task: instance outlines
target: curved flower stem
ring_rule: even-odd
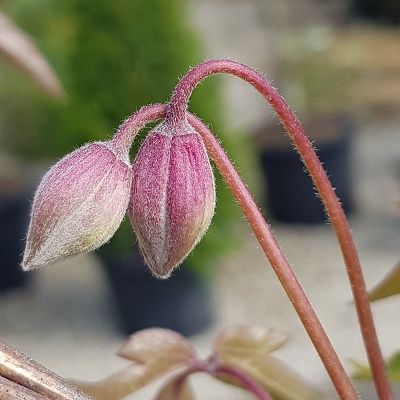
[[[339,395],[342,400],[354,400],[358,397],[332,345],[302,288],[284,256],[271,231],[242,180],[217,140],[205,125],[196,117],[188,113],[188,122],[202,137],[208,151],[213,160],[232,191],[243,211],[273,268],[293,305],[323,362],[328,373]],[[134,136],[146,122],[165,117],[167,110],[167,105],[153,105],[141,109],[130,117],[126,121],[141,121],[137,126],[123,123],[113,139],[114,145],[124,151],[124,147],[133,140]],[[145,121],[146,116],[150,119]]]
[[[259,385],[257,381],[242,371],[234,367],[223,364],[215,360],[212,359],[204,361],[199,360],[185,369],[181,374],[174,378],[176,399],[179,399],[183,389],[183,385],[188,377],[192,374],[199,372],[205,372],[215,377],[222,375],[232,378],[240,384],[242,388],[255,395],[256,398],[260,400],[272,400],[272,397]]]
[[[358,398],[350,380],[347,375],[327,335],[300,284],[282,252],[272,232],[244,183],[218,141],[205,125],[195,117],[189,116],[189,123],[201,136],[210,155],[232,192],[254,232],[262,248],[302,322],[322,361],[341,399],[346,400]]]
[[[207,76],[218,73],[226,73],[234,75],[246,81],[259,91],[275,110],[289,134],[311,176],[314,183],[319,193],[331,222],[341,248],[353,294],[359,322],[374,382],[379,399],[388,400],[393,398],[378,340],[361,267],[358,255],[348,223],[340,203],[316,154],[301,125],[282,97],[263,76],[254,70],[242,64],[228,60],[210,60],[198,65],[189,71],[178,83],[172,96],[165,123],[178,127],[186,122],[186,114],[189,98],[193,89]]]
[[[112,140],[114,144],[114,148],[123,158],[128,153],[135,135],[147,124],[165,116],[166,106],[167,105],[159,104],[144,106],[127,118],[119,127]]]
[[[251,377],[240,370],[231,366],[225,365],[218,365],[214,370],[214,375],[222,375],[230,377],[234,379],[250,392],[254,394],[258,399],[263,400],[272,400],[272,397],[264,391],[264,389]]]

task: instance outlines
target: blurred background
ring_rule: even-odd
[[[316,146],[351,223],[369,288],[377,284],[399,259],[400,224],[400,4],[398,0],[373,1],[367,0],[113,0],[4,0],[0,2],[0,246],[0,337],[63,376],[97,380],[125,363],[113,355],[127,334],[149,326],[169,327],[191,337],[201,353],[206,354],[214,335],[223,327],[237,322],[277,328],[289,335],[289,342],[276,355],[332,398],[330,382],[301,325],[229,192],[216,172],[218,202],[214,222],[204,239],[170,281],[153,280],[135,247],[135,238],[128,223],[124,224],[110,243],[96,253],[75,258],[27,275],[19,271],[30,204],[41,176],[57,159],[86,142],[110,137],[124,118],[144,104],[167,101],[179,77],[191,66],[206,58],[231,58],[260,70],[278,88],[296,112]],[[272,110],[251,87],[233,77],[211,77],[195,91],[189,108],[206,122],[220,138],[257,199],[349,371],[353,371],[351,360],[366,361],[340,252],[310,180]],[[389,357],[400,347],[399,296],[372,305],[385,357]],[[205,390],[220,399],[247,399],[242,392],[199,378],[198,394]],[[30,47],[4,32],[11,21],[30,37]],[[50,65],[35,65],[34,52],[40,51]],[[145,390],[131,398],[148,399],[151,393]],[[36,79],[40,67],[44,79]]]

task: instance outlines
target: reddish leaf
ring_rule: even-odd
[[[181,335],[171,330],[159,328],[152,328],[137,332],[129,337],[117,352],[118,355],[126,359],[140,363],[148,363],[156,359],[167,357],[176,361],[185,361],[196,358],[196,354],[191,344]]]
[[[93,396],[98,400],[118,400],[142,388],[167,373],[184,366],[197,357],[192,347],[186,339],[177,333],[166,329],[153,328],[141,331],[134,334],[125,342],[118,352],[120,356],[135,363],[131,366],[127,367],[100,381],[89,383],[80,383],[80,385],[85,391]]]
[[[284,334],[273,329],[267,329],[259,327],[254,327],[243,325],[234,325],[234,326],[227,328],[218,335],[214,343],[214,353],[221,357],[226,353],[230,355],[234,355],[238,357],[244,358],[263,355],[267,354],[276,350],[283,346],[287,342],[287,338]]]
[[[214,345],[215,356],[219,362],[236,368],[247,374],[257,381],[266,391],[272,395],[275,400],[320,400],[325,397],[317,390],[306,382],[282,362],[269,354],[271,352],[279,348],[285,343],[286,339],[283,335],[278,333],[277,331],[243,326],[236,326],[222,332],[218,337]],[[236,381],[228,379],[224,376],[219,376],[219,379],[230,384],[237,385]]]

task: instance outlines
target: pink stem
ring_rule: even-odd
[[[230,377],[239,383],[243,388],[252,393],[260,400],[272,400],[272,397],[259,385],[257,381],[242,371],[234,367],[222,364],[218,361],[212,359],[205,361],[198,361],[191,365],[181,373],[178,377],[174,378],[175,384],[175,394],[179,400],[183,385],[187,378],[192,374],[199,372],[205,372],[215,377],[222,375]]]
[[[214,370],[214,375],[218,375],[220,374],[228,376],[235,379],[239,383],[250,392],[254,394],[258,399],[263,400],[272,400],[272,397],[264,391],[264,389],[251,377],[240,370],[231,366],[225,365],[218,365]]]
[[[209,153],[229,186],[242,209],[273,268],[288,295],[315,347],[341,399],[354,400],[358,397],[337,355],[301,286],[285,258],[271,231],[246,187],[232,164],[220,145],[208,128],[195,116],[188,114],[190,125],[201,135]],[[132,126],[128,129],[124,123],[113,140],[116,147],[122,146],[132,140],[143,125],[142,121],[139,127]],[[127,120],[140,121],[145,120],[139,115],[142,113],[155,119],[164,118],[167,109],[166,105],[154,105],[142,109]]]
[[[186,114],[189,98],[194,88],[207,76],[218,73],[226,73],[234,75],[246,81],[259,91],[275,110],[288,132],[312,178],[326,209],[340,245],[352,290],[359,322],[376,389],[379,399],[384,400],[393,399],[393,394],[387,378],[385,367],[378,340],[361,267],[358,255],[348,223],[340,203],[316,154],[301,125],[282,97],[263,76],[254,70],[242,64],[228,60],[210,60],[199,65],[190,70],[178,83],[172,96],[165,123],[178,127],[186,122]]]
[[[123,157],[128,154],[134,137],[145,125],[151,122],[164,117],[166,106],[159,104],[144,106],[127,118],[120,126],[112,140],[114,144],[116,151],[119,151],[120,155]]]
[[[302,322],[328,373],[341,399],[359,399],[327,335],[314,310],[295,275],[282,252],[273,234],[247,188],[221,146],[218,141],[205,125],[195,117],[189,116],[189,123],[201,136],[210,155],[232,192],[254,232],[262,248]]]

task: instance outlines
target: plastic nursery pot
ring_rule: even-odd
[[[312,181],[308,173],[304,171],[304,166],[298,154],[293,148],[282,126],[276,124],[263,127],[259,132],[259,143],[261,164],[266,182],[266,212],[279,221],[289,223],[315,224],[325,222],[327,218],[320,199],[316,196]],[[312,118],[304,123],[304,128],[307,134],[317,148],[317,153],[325,168],[346,213],[350,214],[354,208],[353,204],[351,158],[352,137],[354,128],[353,122],[349,116],[342,115],[338,116],[320,116]]]
[[[398,0],[386,0],[382,1],[370,0],[352,0],[353,10],[357,16],[361,16],[374,21],[382,22],[386,23],[391,23],[395,25],[400,23],[400,5]]]
[[[24,236],[28,225],[29,207],[28,195],[24,194],[10,196],[1,196],[0,201],[0,293],[13,289],[26,286],[29,281],[30,274],[24,273],[19,266],[24,248]]]
[[[172,329],[177,331],[185,336],[189,336],[200,332],[207,328],[213,319],[213,312],[211,290],[206,280],[196,275],[191,269],[184,265],[179,268],[169,279],[160,280],[153,277],[144,264],[141,256],[135,248],[130,257],[120,257],[102,256],[104,267],[113,293],[122,331],[126,334],[150,327],[160,327]]]

